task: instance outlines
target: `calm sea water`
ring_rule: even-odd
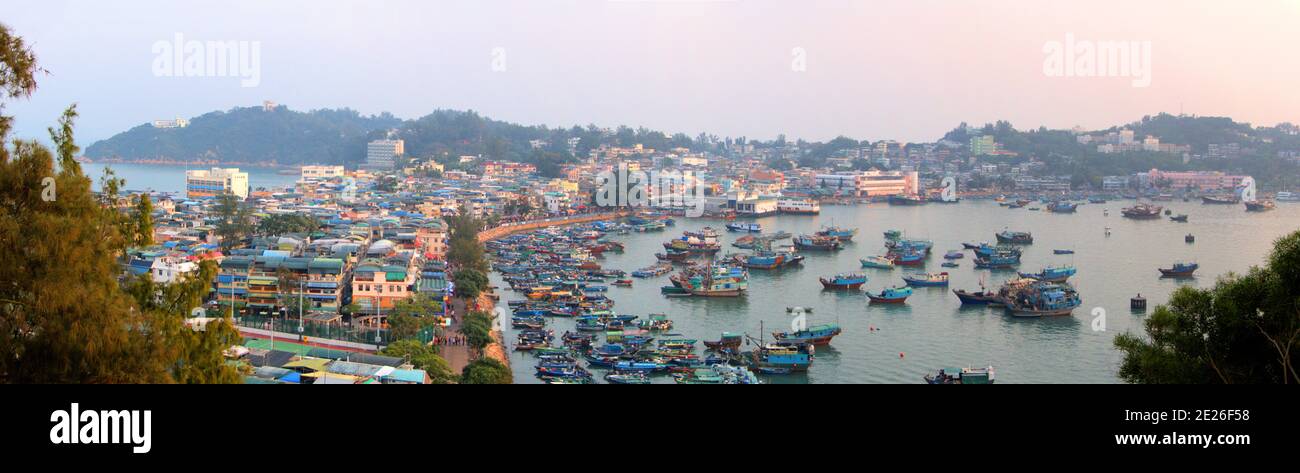
[[[1144,315],[1129,311],[1129,299],[1141,292],[1151,307],[1164,302],[1177,286],[1210,287],[1221,274],[1244,271],[1263,262],[1275,238],[1300,229],[1300,204],[1279,203],[1276,212],[1247,213],[1242,206],[1209,206],[1194,202],[1164,202],[1165,207],[1190,216],[1188,224],[1166,220],[1140,221],[1122,218],[1118,210],[1134,201],[1081,205],[1076,215],[1006,209],[986,200],[956,204],[824,206],[820,216],[778,216],[759,219],[765,231],[811,232],[830,223],[860,228],[859,234],[845,250],[833,253],[808,252],[803,267],[774,271],[751,270],[748,295],[738,299],[664,298],[658,290],[669,278],[636,279],[633,288],[611,287],[608,293],[620,314],[666,313],[676,323],[673,332],[701,340],[717,339],[722,331],[758,333],[789,328],[788,306],[813,307],[808,324],[838,322],[844,329],[828,348],[819,347],[816,361],[808,374],[763,377],[771,383],[919,383],[923,375],[944,367],[995,366],[998,383],[1115,383],[1121,356],[1112,346],[1113,337],[1126,331],[1141,332]],[[1002,229],[1034,232],[1035,244],[1026,247],[1020,270],[1033,273],[1045,265],[1073,264],[1079,273],[1070,280],[1080,292],[1084,303],[1071,317],[1016,318],[994,308],[963,308],[950,289],[978,289],[982,277],[993,288],[1016,273],[974,269],[969,250],[958,268],[941,268],[942,254],[967,242],[993,241]],[[860,269],[859,257],[884,253],[884,230],[905,229],[907,237],[933,239],[936,247],[924,270],[951,272],[951,288],[919,288],[904,306],[869,305],[864,292],[902,284],[903,270]],[[722,221],[681,219],[669,231],[610,236],[627,244],[625,254],[608,253],[601,265],[629,271],[653,264],[661,243],[685,230],[711,226],[722,229]],[[854,270],[870,276],[863,293],[824,292],[817,277]],[[1201,263],[1195,280],[1161,279],[1157,269],[1181,260]],[[534,383],[535,357],[525,352],[510,354],[517,383]],[[558,335],[575,328],[571,319],[551,318],[548,326]],[[1094,313],[1104,313],[1105,331],[1093,331]],[[722,237],[729,251],[742,252],[728,245],[742,234],[727,233]],[[1074,249],[1075,255],[1053,255],[1053,249]],[[507,290],[501,303],[523,297]],[[1189,232],[1197,237],[1194,245],[1183,242]],[[515,339],[507,326],[507,341]],[[672,382],[667,375],[655,382]],[[605,371],[593,370],[598,379]]]
[[[94,190],[99,190],[99,180],[105,168],[111,168],[118,178],[126,179],[125,190],[136,191],[153,191],[170,193],[177,196],[183,196],[185,191],[185,174],[187,170],[209,169],[213,166],[199,166],[135,164],[82,163],[83,173],[92,178]],[[292,186],[299,177],[297,173],[290,175],[279,175],[276,169],[260,168],[240,168],[249,174],[250,189]]]

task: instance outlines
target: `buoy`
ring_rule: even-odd
[[[899,355],[900,358],[904,358],[904,353],[902,352],[900,352]]]
[[[1136,297],[1130,299],[1130,306],[1132,311],[1137,311],[1144,312],[1147,306],[1147,302],[1145,298],[1142,297],[1139,292]]]

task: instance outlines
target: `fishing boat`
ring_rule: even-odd
[[[904,252],[902,253],[890,253],[890,256],[894,265],[903,266],[919,266],[924,264],[925,254],[918,252]]]
[[[880,256],[869,256],[860,259],[860,264],[865,268],[888,269],[893,269],[895,265],[894,261],[888,257]]]
[[[642,372],[612,372],[605,375],[604,379],[611,384],[650,384],[650,379]]]
[[[858,289],[867,282],[867,276],[855,273],[845,274],[841,273],[830,277],[820,277],[819,280],[825,289],[843,289],[854,290]]]
[[[613,364],[613,369],[624,372],[636,372],[647,373],[664,371],[668,369],[668,365],[662,363],[643,361],[618,361]]]
[[[1258,200],[1256,201],[1251,201],[1245,202],[1245,207],[1248,212],[1261,212],[1273,210],[1277,207],[1272,200]]]
[[[671,330],[673,326],[673,322],[666,317],[666,314],[649,314],[647,318],[642,320],[638,324],[638,329],[650,331],[666,331]]]
[[[1092,204],[1103,204],[1108,202],[1105,198],[1097,197],[1093,197],[1088,199],[1088,202]]]
[[[1180,215],[1170,216],[1171,221],[1184,223],[1188,222],[1189,215],[1185,214],[1178,214]]]
[[[892,205],[909,205],[907,206],[922,205],[928,201],[920,196],[897,194],[889,196],[888,203]]]
[[[755,223],[750,223],[733,222],[726,224],[727,231],[740,232],[746,232],[757,233],[762,232],[762,228],[761,224]]]
[[[999,252],[986,256],[977,256],[975,260],[975,267],[981,269],[1012,269],[1019,265],[1020,261],[1020,257],[1018,253],[1003,252]]]
[[[682,237],[663,243],[664,248],[668,250],[679,251],[686,251],[696,253],[715,253],[721,249],[721,245],[718,241],[716,236],[709,236],[701,237],[693,234],[689,234]]]
[[[904,233],[902,230],[888,230],[883,233],[886,241],[892,241],[897,240],[902,238]]]
[[[780,213],[802,215],[815,215],[820,213],[820,206],[817,201],[809,199],[781,198],[777,204],[777,211]]]
[[[1075,254],[1075,250],[1065,249],[1056,249],[1052,252],[1057,255],[1070,255]]]
[[[659,261],[680,262],[689,260],[692,254],[688,251],[682,250],[668,250],[667,253],[656,253],[655,256]]]
[[[959,289],[952,290],[963,305],[985,305],[999,301],[998,293],[981,289],[981,291],[975,292]]]
[[[960,266],[958,262],[952,261],[946,261],[940,265],[943,267],[948,268],[957,268]]]
[[[1076,308],[1081,305],[1081,298],[1073,287],[1065,283],[1050,283],[1027,279],[1034,282],[1009,292],[1003,299],[1008,311],[1014,316],[1021,317],[1033,317],[1069,315]]]
[[[904,303],[908,297],[913,294],[912,288],[906,286],[901,288],[895,287],[883,289],[879,294],[875,294],[867,293],[871,303]]]
[[[1240,200],[1238,196],[1234,194],[1229,195],[1214,195],[1202,196],[1202,200],[1203,204],[1218,205],[1232,205],[1237,204]]]
[[[672,272],[673,268],[670,264],[662,263],[636,270],[631,273],[632,276],[638,278],[648,278],[660,276]]]
[[[1077,269],[1073,266],[1063,266],[1057,267],[1049,266],[1036,273],[1019,273],[1020,277],[1031,278],[1046,282],[1064,282],[1070,277],[1076,274]]]
[[[702,342],[707,349],[717,351],[734,351],[739,349],[743,341],[743,335],[735,333],[724,332],[719,340],[713,341],[706,340]]]
[[[995,380],[995,372],[993,366],[985,368],[965,368],[958,370],[952,368],[940,369],[939,372],[933,375],[928,374],[923,376],[923,378],[927,384],[994,384]]]
[[[1300,202],[1300,192],[1294,192],[1285,191],[1279,192],[1275,195],[1275,200],[1281,202]]]
[[[743,268],[724,265],[715,265],[711,264],[702,269],[677,274],[672,277],[671,281],[694,296],[713,297],[740,297],[747,288],[747,282],[748,273]]]
[[[632,279],[620,279],[613,282],[612,285],[616,286],[625,287],[630,287],[634,284]]]
[[[1132,207],[1124,208],[1121,212],[1124,217],[1135,219],[1155,219],[1160,218],[1163,207],[1144,203],[1140,203]]]
[[[849,242],[857,234],[858,230],[857,228],[845,228],[833,225],[824,227],[815,233],[816,236],[832,238],[835,238],[843,242]]]
[[[944,255],[944,259],[952,260],[964,258],[964,253],[960,251],[956,250],[951,250]]]
[[[1005,230],[995,235],[999,243],[1012,244],[1033,244],[1033,237],[1031,233],[1027,232],[1016,232]]]
[[[793,372],[806,372],[813,363],[815,350],[814,344],[805,342],[794,342],[776,341],[759,347],[751,352],[745,359],[753,367],[757,369],[784,369]]]
[[[1185,263],[1179,262],[1174,264],[1171,268],[1158,268],[1162,275],[1162,277],[1183,278],[1192,277],[1194,272],[1200,267],[1197,263]]]
[[[794,247],[801,250],[826,251],[835,251],[841,249],[843,246],[839,239],[831,237],[825,237],[805,235],[800,235],[793,240]]]
[[[1079,205],[1064,201],[1057,201],[1049,204],[1047,208],[1050,212],[1057,213],[1075,213]]]
[[[949,283],[949,273],[943,272],[941,273],[919,274],[912,274],[904,275],[903,278],[907,285],[920,287],[941,286],[947,286]]]
[[[797,342],[810,343],[814,345],[828,345],[834,337],[842,333],[841,327],[837,324],[823,324],[802,329],[797,331],[779,332],[773,332],[773,336],[776,340],[784,342]]]

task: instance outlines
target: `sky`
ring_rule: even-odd
[[[963,121],[975,125],[1004,119],[1021,128],[1105,128],[1162,112],[1231,117],[1258,125],[1300,121],[1300,0],[1006,1],[950,0],[872,1],[794,0],[246,1],[200,2],[135,0],[131,2],[21,0],[8,2],[3,22],[30,44],[47,73],[32,98],[6,101],[6,113],[17,116],[15,137],[42,138],[65,106],[79,104],[79,140],[87,144],[146,122],[274,101],[295,110],[349,107],[366,114],[385,112],[412,119],[439,108],[476,110],[489,117],[523,124],[641,126],[668,132],[771,139],[779,135],[821,141],[840,135],[869,140],[933,141]],[[239,41],[260,52],[243,78],[219,77],[201,61],[192,74],[168,75],[158,72],[184,70],[160,65],[159,43],[174,44],[177,33],[186,41]],[[1099,72],[1085,66],[1109,57],[1085,52],[1100,43],[1131,45],[1132,69]]]

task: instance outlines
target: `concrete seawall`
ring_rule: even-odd
[[[478,239],[481,243],[500,238],[516,233],[554,226],[561,226],[626,217],[631,213],[624,211],[566,217],[558,217],[532,221],[507,224],[483,231],[478,233]]]

